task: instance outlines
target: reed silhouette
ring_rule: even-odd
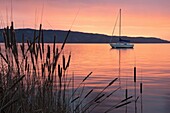
[[[69,75],[68,70],[71,60],[71,53],[67,56],[62,53],[63,51],[71,30],[69,30],[60,48],[57,46],[55,34],[52,47],[49,45],[44,43],[43,29],[41,23],[38,31],[34,30],[34,36],[32,41],[28,40],[27,39],[27,43],[24,43],[25,37],[24,33],[22,36],[22,43],[17,43],[15,30],[14,27],[13,22],[11,22],[11,27],[7,26],[3,31],[4,43],[4,50],[0,49],[0,56],[1,60],[0,69],[0,113],[33,113],[37,112],[50,113],[68,113],[91,112],[101,104],[113,94],[119,90],[120,86],[111,91],[109,94],[104,93],[107,88],[112,86],[116,81],[117,83],[118,78],[115,78],[106,86],[93,98],[88,98],[95,93],[93,88],[88,91],[84,91],[86,82],[90,77],[93,73],[91,72],[85,76],[83,80],[75,88],[75,75]],[[109,112],[113,110],[124,106],[133,102],[132,97],[134,96],[127,96],[115,105],[114,105],[109,109],[105,112]],[[59,60],[63,61],[60,64]]]

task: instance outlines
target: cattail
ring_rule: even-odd
[[[38,49],[38,45],[36,43],[36,47],[35,45],[36,49],[35,58],[37,64],[38,58],[38,51],[39,53]]]
[[[27,40],[28,51],[29,50],[30,50],[31,47],[29,41]]]
[[[116,78],[110,82],[107,87],[111,86],[118,78]]]
[[[11,24],[11,30],[14,30],[14,26],[12,21]]]
[[[27,61],[28,57],[26,57],[25,62],[25,72],[27,68]]]
[[[54,73],[58,59],[59,56],[58,51],[58,47],[56,50],[56,54],[54,58],[53,63],[52,73]]]
[[[42,60],[41,47],[40,42],[42,34],[41,36],[41,32],[43,31],[42,28],[42,24],[40,24],[40,26],[38,38],[38,50],[40,50],[40,57]],[[39,53],[39,52],[38,51],[38,53]]]
[[[14,44],[13,39],[13,22],[11,22],[10,31],[10,38],[11,46]]]
[[[63,57],[63,69],[66,70],[65,61],[65,56],[63,55],[62,59]]]
[[[79,96],[77,97],[70,102],[72,103],[78,99],[79,98],[81,98]]]
[[[55,47],[56,39],[56,35],[54,35],[53,48],[53,53],[55,56]]]
[[[144,84],[140,83],[140,94],[141,98],[140,96],[141,102],[141,113],[143,113],[143,99],[142,95],[143,91],[142,86]]]
[[[50,58],[50,46],[48,45],[47,57],[49,60]]]
[[[40,46],[40,58],[42,61],[42,50]]]
[[[30,51],[31,55],[31,59],[33,66],[34,72],[36,69],[34,62],[33,53],[31,52]]]
[[[44,33],[42,29],[42,36],[41,40],[42,44],[42,51],[44,54],[44,37],[43,33]]]
[[[136,100],[136,67],[134,67],[134,88],[135,98]],[[137,113],[137,101],[135,101],[135,113]]]
[[[70,52],[69,56],[66,67],[66,70],[68,68],[70,63],[71,58],[71,54]]]
[[[58,60],[60,53],[58,53],[58,49],[57,47],[55,54],[56,52],[55,59],[55,65]]]
[[[131,97],[128,97],[121,101],[121,103],[126,101],[132,98],[134,96],[129,96]]]
[[[40,44],[40,40],[42,28],[42,24],[40,24],[39,33],[38,40],[38,44]]]
[[[141,95],[143,92],[142,87],[142,83],[140,83],[140,91]]]
[[[7,44],[7,48],[9,48],[10,44],[9,43],[9,26],[7,26],[6,35],[7,36],[6,39]]]
[[[134,67],[134,82],[136,82],[136,67]]]
[[[92,73],[91,71],[83,80],[82,82],[84,82]]]
[[[110,82],[106,87],[104,87],[102,91],[98,93],[98,94],[95,98],[95,103],[96,101],[104,91],[105,90],[115,82],[118,78],[116,78]],[[104,95],[103,94],[103,96],[104,96]],[[106,96],[106,98],[107,98],[107,97]]]
[[[61,69],[59,63],[58,66],[58,74],[60,85],[60,89],[62,85],[61,81],[62,73],[62,67]]]
[[[127,105],[131,103],[131,101],[124,103],[117,106],[114,108],[119,108],[123,106]]]
[[[41,65],[42,77],[44,77],[44,65],[42,63]]]
[[[106,95],[104,94],[102,94],[102,95],[95,99],[95,103],[96,102],[104,96]]]
[[[93,89],[91,90],[86,94],[84,98],[86,98],[92,93]]]

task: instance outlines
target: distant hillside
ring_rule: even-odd
[[[86,33],[80,32],[76,32],[72,31],[69,36],[67,43],[103,43],[118,42],[118,36],[112,36],[112,37],[107,35],[99,34]],[[53,38],[55,34],[57,38],[57,40],[56,42],[63,42],[64,39],[68,31],[54,30],[44,30],[44,42],[48,43],[53,42]],[[131,37],[123,36],[120,38],[124,40],[128,40],[132,43],[169,43],[170,41],[159,39],[161,38],[149,37]],[[22,36],[24,33],[25,38],[25,42],[27,40],[32,40],[32,39],[34,35],[34,30],[32,29],[17,29],[15,30],[16,34],[16,38],[17,42],[21,42],[22,40]],[[0,31],[0,42],[3,42],[2,29]],[[37,34],[38,36],[38,32],[37,30]]]

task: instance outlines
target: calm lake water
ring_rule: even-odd
[[[120,68],[120,79],[115,82],[111,87],[107,88],[103,93],[108,94],[116,89],[120,84],[121,88],[114,93],[100,105],[91,111],[92,112],[103,113],[118,102],[125,98],[125,89],[128,88],[128,96],[134,96],[133,68],[136,64],[137,72],[137,79],[136,88],[137,86],[136,95],[140,97],[137,102],[137,109],[138,113],[141,113],[141,109],[143,109],[143,113],[170,113],[170,54],[169,50],[170,48],[170,44],[135,44],[134,49],[121,49],[119,50],[115,49],[111,49],[110,45],[106,44],[67,44],[65,47],[64,54],[68,54],[71,50],[72,56],[71,63],[70,67],[69,72],[70,73],[74,72],[75,78],[75,84],[79,84],[83,79],[86,75],[92,71],[93,73],[86,82],[85,87],[86,92],[91,90],[89,89],[94,89],[94,93],[100,92],[104,87],[108,85],[109,82],[117,77],[119,78],[119,66]],[[127,113],[133,113],[135,108],[133,102],[127,106]],[[119,109],[115,109],[109,112],[114,112],[125,113],[126,107],[124,106]],[[142,98],[140,94],[139,89],[140,82],[144,83],[143,84],[143,91]],[[93,93],[89,98],[89,100],[93,97]],[[141,105],[141,98],[143,103]]]
[[[90,113],[103,113],[112,107],[117,104],[122,100],[125,99],[125,89],[128,89],[128,97],[133,96],[132,101],[135,99],[135,86],[133,78],[134,78],[134,66],[136,66],[137,70],[136,95],[136,99],[139,95],[137,102],[137,113],[170,113],[170,54],[169,50],[170,48],[170,44],[135,44],[134,49],[111,49],[110,44],[66,44],[66,45],[62,54],[65,54],[67,59],[70,52],[72,56],[71,59],[71,63],[69,69],[67,73],[71,78],[74,72],[75,81],[74,86],[77,87],[84,78],[91,72],[93,72],[91,76],[86,80],[82,86],[84,85],[84,91],[81,87],[77,92],[77,96],[81,94],[83,98],[92,88],[93,92],[83,101],[82,107],[86,104],[98,94],[113,80],[117,77],[119,79],[100,94],[100,95],[105,94],[100,100],[104,99],[108,95],[113,92],[115,92],[107,98],[100,104],[96,107],[92,105],[90,108]],[[108,113],[135,113],[135,103],[133,102],[125,106],[117,109],[113,109]],[[143,84],[143,95],[140,94],[139,88],[141,81]],[[0,47],[4,47],[2,43]],[[119,89],[115,91],[118,87]],[[58,62],[61,63],[61,61]]]

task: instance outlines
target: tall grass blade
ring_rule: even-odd
[[[23,76],[22,76],[11,86],[8,90],[8,91],[12,89],[21,81],[22,81],[25,76],[24,74]]]
[[[4,113],[2,111],[8,107],[13,106],[11,105],[15,103],[20,99],[14,99],[16,100],[11,100],[6,104],[0,108],[0,112]]]
[[[70,29],[67,33],[67,34],[62,45],[61,50],[63,50],[66,42],[68,38],[71,31]]]
[[[0,55],[7,64],[8,64],[8,61],[0,51]]]

